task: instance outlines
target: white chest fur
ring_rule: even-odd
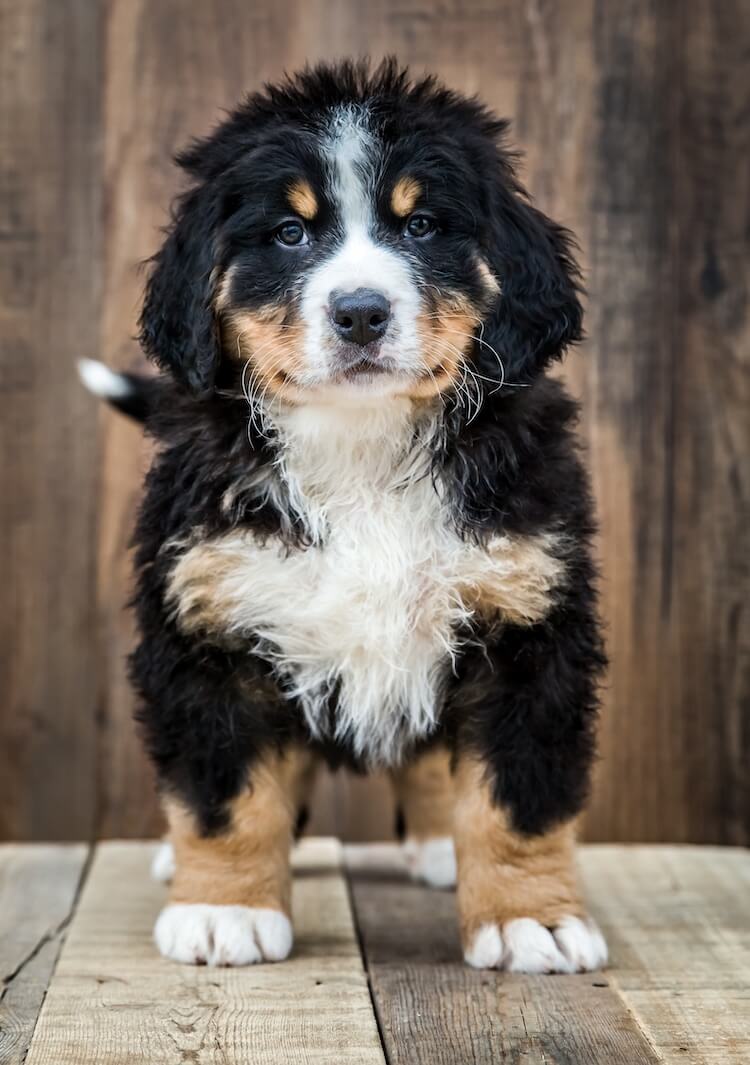
[[[393,764],[409,741],[429,735],[438,722],[440,689],[474,610],[491,599],[494,609],[517,614],[516,620],[532,621],[545,614],[563,566],[552,554],[550,536],[520,542],[501,536],[484,549],[467,543],[457,535],[429,474],[425,426],[415,443],[411,407],[390,405],[388,410],[362,411],[354,419],[335,412],[294,411],[281,426],[286,442],[276,481],[266,488],[310,531],[313,546],[288,552],[275,541],[259,543],[250,532],[240,531],[192,545],[180,556],[172,572],[170,592],[183,628],[240,636],[273,660],[288,692],[299,699],[312,735],[321,736],[328,727],[327,705],[331,692],[338,690],[333,738],[350,742],[356,753],[371,763]]]

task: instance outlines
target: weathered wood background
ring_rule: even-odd
[[[150,834],[159,828],[150,774],[133,731],[123,660],[133,635],[124,607],[129,583],[127,544],[147,454],[136,429],[97,406],[77,385],[74,359],[101,354],[112,366],[130,366],[140,358],[132,338],[142,282],[137,264],[155,250],[178,179],[169,158],[191,135],[206,131],[243,92],[309,58],[394,52],[418,69],[429,68],[515,119],[515,137],[526,153],[525,176],[540,206],[578,231],[588,272],[590,340],[564,372],[583,403],[582,433],[587,441],[600,513],[604,603],[612,661],[601,732],[602,759],[586,829],[591,839],[750,842],[748,798],[748,395],[747,391],[750,149],[750,13],[744,0],[427,0],[0,0],[0,435],[2,463],[0,545],[0,837],[51,839]],[[352,839],[388,835],[392,813],[383,783],[340,780],[321,782],[315,828]]]

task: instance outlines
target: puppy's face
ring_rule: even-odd
[[[394,394],[426,399],[442,393],[465,398],[473,388],[477,403],[509,382],[529,380],[579,335],[580,311],[567,235],[526,203],[501,142],[505,126],[480,106],[425,82],[414,84],[391,63],[370,75],[364,67],[318,68],[250,100],[207,140],[198,143],[180,159],[197,181],[181,202],[172,232],[156,260],[142,317],[142,341],[147,351],[197,392],[205,393],[217,379],[242,387],[254,403],[278,396],[295,404],[322,400],[345,403],[379,402]]]
[[[233,176],[232,211],[222,227],[223,260],[216,298],[226,353],[247,365],[246,381],[253,387],[300,402],[322,395],[342,402],[399,393],[422,398],[456,387],[469,370],[467,363],[476,330],[499,289],[481,246],[475,213],[460,193],[469,172],[469,160],[436,132],[410,136],[405,144],[392,132],[388,140],[367,105],[334,107],[314,133],[292,125],[281,143],[270,145],[239,163]]]

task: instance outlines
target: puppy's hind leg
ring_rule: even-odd
[[[398,810],[405,827],[404,851],[409,871],[413,878],[435,888],[452,888],[456,881],[456,868],[453,838],[453,818],[454,786],[451,773],[449,752],[442,746],[435,746],[423,753],[407,766],[390,772]]]
[[[174,877],[175,869],[175,858],[174,847],[169,836],[165,836],[158,845],[153,856],[150,869],[152,879],[158,882],[165,883],[170,883]]]

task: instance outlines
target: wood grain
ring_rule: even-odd
[[[5,1065],[57,1065],[191,1062],[195,1065],[338,1061],[360,1065],[523,1062],[551,1065],[655,1065],[743,1065],[750,1057],[750,911],[750,853],[730,848],[593,846],[581,847],[580,860],[587,899],[610,940],[611,963],[604,973],[567,977],[523,977],[470,971],[461,961],[452,893],[431,892],[408,882],[399,850],[392,845],[347,848],[346,860],[360,943],[355,930],[339,845],[331,840],[306,841],[295,853],[294,908],[297,938],[293,959],[283,964],[232,970],[179,966],[159,958],[151,941],[151,927],[166,892],[148,878],[152,844],[114,843],[99,845],[82,893],[77,892],[86,866],[87,846],[7,846],[0,849],[0,963],[4,979],[0,1007],[0,1061]],[[28,1057],[25,1052],[43,999]],[[67,928],[67,937],[56,968],[54,963]]]
[[[604,760],[589,820],[589,836],[606,839],[747,842],[750,820],[747,782],[739,768],[747,761],[747,732],[740,725],[748,690],[747,572],[748,486],[747,390],[748,176],[750,149],[747,126],[750,85],[742,56],[749,40],[750,16],[744,4],[653,5],[644,0],[611,5],[591,29],[597,111],[591,146],[590,199],[581,236],[589,250],[589,328],[596,371],[586,393],[592,466],[602,522],[601,549],[605,611],[612,661],[602,739]]]
[[[64,938],[86,862],[88,847],[83,845],[61,846],[19,844],[0,847],[0,1052],[0,1064],[5,1065],[23,1065],[34,1029]]]
[[[350,872],[355,913],[387,1056],[391,1065],[455,1065],[522,1061],[534,1065],[651,1065],[658,1060],[619,996],[610,988],[608,973],[566,977],[543,976],[531,977],[472,971],[462,962],[453,893],[433,891],[407,881],[396,847],[347,847],[347,866]]]
[[[0,839],[90,837],[96,811],[95,756],[97,673],[94,558],[96,541],[97,413],[76,380],[75,359],[97,351],[98,255],[101,223],[98,163],[100,57],[97,42],[100,6],[83,0],[2,0],[0,7],[0,423],[0,691]]]
[[[418,70],[430,69],[514,119],[514,139],[525,152],[523,175],[539,206],[578,232],[587,275],[589,340],[563,371],[584,406],[582,424],[601,521],[602,600],[612,661],[602,720],[602,757],[586,827],[590,839],[750,842],[749,732],[744,725],[750,682],[747,598],[750,473],[748,432],[750,105],[750,9],[742,0],[596,3],[592,0],[371,0],[367,4],[320,0],[109,1],[0,0],[0,437],[4,517],[0,525],[0,674],[7,697],[0,712],[0,838],[154,834],[161,828],[151,773],[132,724],[133,699],[125,678],[125,657],[133,642],[132,620],[123,608],[131,589],[128,543],[148,453],[136,428],[97,407],[79,388],[71,370],[75,355],[96,355],[121,368],[141,361],[133,338],[142,283],[138,264],[157,248],[169,201],[181,184],[169,156],[193,135],[206,133],[244,92],[304,62],[350,54],[395,54]],[[392,803],[383,783],[341,777],[319,783],[315,828],[353,838],[383,838],[392,831]]]
[[[673,757],[684,751],[684,789],[673,797],[672,824],[684,807],[687,826],[681,837],[665,824],[661,838],[747,844],[750,840],[750,731],[747,726],[750,703],[750,616],[747,611],[750,564],[750,314],[747,307],[750,271],[750,83],[747,60],[750,37],[750,8],[741,0],[719,5],[703,0],[683,13],[683,95],[679,105],[679,212],[682,220],[677,251],[678,332],[673,337],[673,411],[672,468],[664,482],[673,487],[672,553],[663,570],[663,585],[672,607],[676,650],[670,657],[681,680],[668,701],[681,732]]]
[[[586,848],[582,861],[585,889],[610,944],[613,983],[664,1061],[692,1065],[744,1065],[750,1058],[750,857],[746,850],[684,847],[630,847],[599,846]]]
[[[138,1061],[167,1065],[178,1061],[206,1065],[265,1065],[287,1060],[311,1065],[333,1061],[356,1065],[383,1065],[384,1061],[351,917],[346,885],[341,872],[341,849],[334,841],[310,841],[296,853],[293,904],[297,941],[292,958],[283,964],[231,969],[181,966],[159,957],[150,937],[153,922],[165,895],[164,888],[150,881],[148,871],[153,847],[135,843],[107,843],[99,847],[42,1011],[26,1065],[80,1065],[81,1061],[109,1065]]]

